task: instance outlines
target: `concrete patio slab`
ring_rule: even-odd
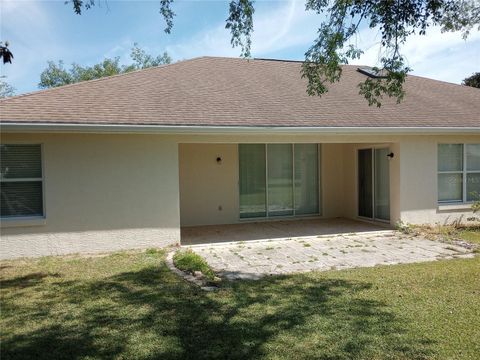
[[[206,259],[213,269],[221,275],[229,279],[258,279],[267,275],[290,274],[290,273],[361,267],[430,261],[460,257],[471,257],[475,256],[468,250],[461,247],[417,237],[407,236],[392,230],[388,231],[353,233],[348,231],[344,234],[305,236],[288,239],[201,245],[187,246]]]
[[[181,232],[181,245],[209,244],[230,242],[263,240],[284,239],[311,236],[326,236],[357,233],[377,232],[391,229],[388,224],[377,224],[341,218],[333,219],[300,219],[276,221],[256,222],[247,222],[239,224],[186,227],[182,227]]]

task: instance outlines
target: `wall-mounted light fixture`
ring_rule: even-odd
[[[389,152],[391,153],[387,154],[387,158],[388,156],[391,160],[394,156],[394,153],[393,152]]]
[[[219,164],[221,164],[223,160],[222,157],[218,156],[216,159],[217,164],[221,165]]]

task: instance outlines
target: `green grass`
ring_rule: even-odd
[[[196,271],[200,271],[204,274],[207,279],[212,280],[214,279],[215,275],[213,271],[207,263],[202,257],[190,250],[180,250],[175,253],[173,257],[173,261],[176,267],[181,270],[188,273],[192,274]],[[234,253],[237,255],[239,253]]]
[[[480,229],[476,229],[478,230],[461,230],[457,233],[461,239],[465,241],[473,244],[480,245]]]
[[[480,257],[414,264],[269,277],[259,281],[225,282],[218,292],[205,292],[172,274],[165,265],[165,252],[151,250],[147,252],[123,252],[104,257],[51,257],[34,260],[1,261],[1,297],[0,332],[1,359],[313,359],[480,359],[480,280]]]

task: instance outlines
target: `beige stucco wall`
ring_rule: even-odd
[[[343,209],[345,198],[344,186],[346,181],[345,176],[343,149],[344,144],[326,143],[321,145],[322,150],[320,182],[321,182],[321,199],[322,217],[327,218],[342,217],[344,213]]]
[[[469,209],[441,211],[437,204],[437,165],[436,160],[437,144],[448,142],[480,142],[480,136],[450,136],[294,135],[220,135],[62,134],[2,134],[2,143],[43,143],[44,158],[46,219],[43,225],[1,228],[0,257],[25,256],[107,251],[131,248],[143,248],[177,243],[180,239],[180,219],[183,226],[194,225],[238,223],[238,143],[292,143],[305,142],[322,144],[321,171],[321,198],[322,216],[326,218],[342,216],[356,219],[357,197],[356,151],[359,147],[387,144],[396,155],[390,162],[391,213],[392,225],[399,219],[411,223],[441,223],[471,216]],[[220,165],[215,161],[219,155],[223,160]]]
[[[447,224],[459,220],[464,221],[473,215],[472,211],[468,208],[464,208],[443,210],[437,203],[437,145],[440,143],[480,143],[480,136],[448,136],[442,137],[424,136],[422,137],[406,137],[401,140],[400,145],[400,160],[399,179],[400,197],[399,201],[400,205],[400,217],[402,221],[415,224]]]
[[[124,249],[163,246],[179,242],[178,151],[177,143],[171,138],[147,135],[39,134],[2,134],[2,143],[39,143],[43,145],[44,193],[46,215],[45,224],[33,226],[7,227],[2,224],[1,234],[0,257],[34,256],[86,252],[91,253]]]
[[[234,223],[238,221],[239,202],[238,197],[238,146],[234,144],[179,144],[180,197],[181,226],[221,224]],[[217,156],[222,158],[221,164],[216,162]]]

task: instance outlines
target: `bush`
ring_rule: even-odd
[[[413,234],[414,232],[414,227],[410,224],[406,223],[401,220],[400,220],[395,224],[396,230],[404,234]]]
[[[196,271],[201,271],[205,276],[209,280],[213,280],[215,276],[214,272],[203,258],[191,250],[184,251],[177,251],[173,257],[173,261],[176,267],[181,270],[192,274]]]
[[[474,191],[472,192],[470,192],[470,194],[474,199],[474,201],[471,207],[471,208],[474,214],[475,213],[480,212],[480,194],[477,193],[479,192]]]
[[[472,208],[471,206],[473,213],[475,213],[480,212],[480,201],[476,201],[472,204]]]

